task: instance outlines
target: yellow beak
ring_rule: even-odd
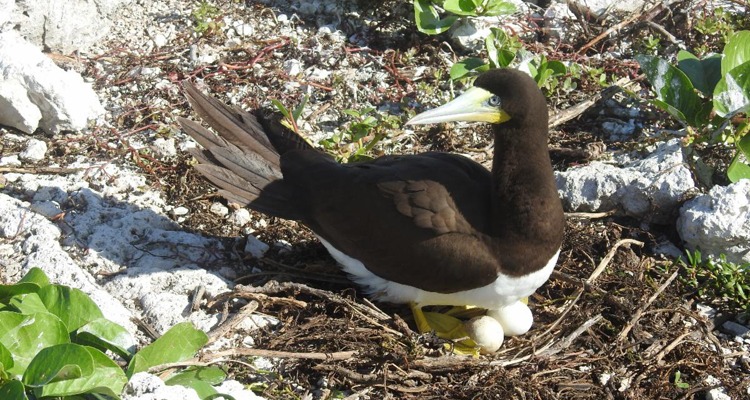
[[[453,121],[478,122],[486,122],[496,124],[504,122],[510,119],[509,115],[499,107],[489,105],[488,101],[494,94],[484,89],[477,87],[473,87],[453,100],[435,109],[429,110],[417,115],[406,123],[408,125],[425,124],[429,124]]]

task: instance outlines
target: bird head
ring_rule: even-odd
[[[454,121],[477,122],[485,122],[493,124],[499,124],[511,120],[518,123],[526,120],[527,116],[537,114],[531,111],[541,108],[546,110],[546,102],[543,95],[532,78],[520,71],[511,69],[494,69],[483,73],[474,81],[474,86],[453,100],[437,108],[419,114],[406,123],[407,125],[428,124]]]

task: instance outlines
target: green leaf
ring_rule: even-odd
[[[151,344],[145,347],[134,356],[129,365],[127,374],[130,378],[134,373],[145,371],[154,366],[163,364],[183,361],[192,357],[207,343],[208,338],[205,333],[197,329],[189,322],[184,322],[174,326],[162,336]]]
[[[559,61],[550,61],[546,63],[546,68],[552,71],[554,76],[555,75],[563,75],[567,73],[567,68],[564,63],[563,63]]]
[[[713,96],[713,104],[717,114],[723,117],[738,111],[747,113],[750,108],[750,61],[736,67],[730,71],[717,83]]]
[[[485,16],[493,16],[508,15],[512,14],[516,11],[516,7],[513,3],[503,0],[489,0],[485,9],[481,14]]]
[[[49,285],[50,283],[49,279],[46,275],[41,269],[37,267],[32,267],[26,274],[18,283],[36,283],[39,287],[43,287]]]
[[[271,99],[272,104],[278,109],[285,118],[289,119],[291,115],[290,111],[278,100],[276,99]]]
[[[731,182],[736,182],[742,179],[750,179],[750,165],[748,165],[749,159],[739,150],[732,159],[732,161],[727,169],[727,176]]]
[[[70,333],[89,322],[103,317],[102,312],[89,296],[80,290],[61,285],[49,285],[40,289],[38,293],[45,306],[51,313],[56,315],[65,323]]]
[[[226,378],[226,374],[218,367],[212,366],[210,367],[190,367],[180,372],[173,375],[164,381],[168,385],[178,385],[188,387],[193,389],[197,392],[199,397],[203,399],[214,394],[218,393],[212,385],[220,385]]]
[[[721,55],[715,54],[699,60],[696,56],[689,52],[684,50],[680,50],[677,56],[678,64],[678,68],[683,71],[690,80],[693,86],[700,91],[706,96],[711,96],[717,83],[721,78]]]
[[[121,367],[119,366],[104,353],[96,349],[85,346],[79,346],[89,353],[94,368],[90,373],[84,374],[79,378],[64,380],[53,382],[43,386],[41,390],[43,397],[64,396],[70,396],[80,394],[100,394],[105,395],[111,398],[118,398],[124,387],[127,382],[127,378]]]
[[[46,307],[37,293],[29,293],[22,295],[16,296],[10,299],[9,305],[16,309],[19,313],[28,315],[29,314],[33,314],[39,312],[49,312]]]
[[[0,382],[7,378],[5,372],[14,367],[14,363],[12,355],[8,349],[0,342]]]
[[[472,0],[445,0],[442,6],[445,10],[454,14],[464,16],[476,16],[477,4]]]
[[[216,366],[211,366],[205,367],[203,366],[187,367],[183,371],[176,373],[165,380],[165,383],[170,385],[174,384],[190,387],[186,383],[190,381],[202,381],[212,385],[220,385],[226,378],[226,373],[220,368]]]
[[[449,16],[444,19],[440,19],[438,14],[430,0],[414,0],[413,2],[416,22],[418,30],[423,33],[430,35],[436,35],[445,32],[451,27],[458,17],[454,16]]]
[[[690,79],[679,69],[671,65],[666,61],[655,56],[643,55],[635,56],[653,88],[658,100],[671,108],[680,112],[676,113],[668,110],[672,116],[678,119],[685,124],[693,126],[702,126],[707,122],[701,118],[703,106],[701,99],[696,93]]]
[[[101,350],[110,350],[126,359],[131,359],[136,344],[134,339],[125,328],[105,318],[101,318],[88,323],[77,330],[75,338],[76,343],[90,345]]]
[[[744,153],[746,157],[750,160],[750,133],[748,133],[739,140],[737,144],[740,151]]]
[[[19,283],[11,285],[0,285],[0,301],[5,302],[12,297],[24,294],[37,292],[40,288],[38,284],[27,282],[29,283]]]
[[[738,66],[750,61],[750,31],[739,31],[729,37],[723,51],[724,56],[721,62],[721,76],[724,77],[731,71]]]
[[[491,33],[485,40],[485,47],[487,51],[491,65],[495,68],[503,68],[508,66],[515,59],[516,53],[512,42],[504,31],[498,28],[491,28]]]
[[[303,99],[293,111],[292,114],[293,119],[296,121],[299,119],[308,101],[309,97],[308,95],[304,95]]]
[[[24,371],[31,361],[41,349],[54,345],[68,343],[70,342],[68,331],[64,323],[56,316],[50,313],[37,313],[29,315],[24,315],[13,312],[1,311],[0,316],[0,341],[13,356],[14,366],[9,369],[10,373],[18,376],[22,375]]]
[[[23,375],[22,382],[29,387],[40,387],[52,382],[73,379],[92,374],[94,367],[92,357],[84,347],[76,344],[67,343],[52,346],[42,349],[39,352],[30,363]]]
[[[489,65],[485,63],[482,59],[473,57],[461,61],[456,63],[451,67],[450,74],[451,79],[456,80],[460,79],[468,75],[473,71],[483,72],[489,69]]]
[[[3,384],[0,384],[0,399],[7,400],[29,400],[25,393],[25,389],[23,384],[17,380],[11,380]]]

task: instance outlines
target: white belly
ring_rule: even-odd
[[[366,293],[378,300],[397,303],[407,303],[414,302],[421,306],[430,305],[448,305],[452,306],[471,305],[488,309],[498,309],[514,303],[520,299],[531,295],[534,291],[545,283],[553,270],[559,255],[559,251],[553,255],[544,268],[523,277],[515,277],[499,274],[495,281],[485,286],[469,290],[452,293],[440,293],[423,290],[415,287],[386,280],[367,270],[361,262],[348,256],[335,248],[325,240],[319,238],[332,256],[350,276],[352,280],[363,287]]]

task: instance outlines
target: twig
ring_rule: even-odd
[[[285,297],[277,297],[271,296],[261,293],[252,293],[240,290],[235,290],[235,291],[223,293],[219,295],[212,301],[208,304],[207,308],[211,309],[218,303],[231,298],[240,298],[253,300],[262,303],[270,303],[284,305],[299,308],[306,308],[309,303],[297,299]]]
[[[535,355],[550,356],[555,354],[566,349],[585,331],[598,322],[603,318],[601,314],[597,314],[585,322],[574,331],[562,339],[550,348],[543,351],[536,352]]]
[[[660,2],[644,13],[636,14],[607,29],[588,43],[579,49],[578,53],[582,53],[584,52],[599,42],[610,34],[630,24],[639,19],[648,20],[664,9],[664,5]]]
[[[672,282],[678,275],[679,271],[675,271],[656,291],[648,300],[648,301],[639,307],[634,314],[629,323],[625,326],[616,339],[615,342],[618,342],[624,339],[640,318],[644,312]]]
[[[585,212],[579,212],[565,213],[566,218],[587,219],[594,219],[605,218],[611,216],[615,214],[617,210],[613,209],[605,212],[593,212],[589,213]]]
[[[357,351],[346,351],[329,353],[319,352],[291,352],[249,348],[238,348],[212,353],[204,353],[201,358],[205,358],[214,359],[223,357],[242,356],[277,358],[306,359],[330,361],[343,360],[347,360],[353,358],[357,353]]]
[[[313,367],[314,370],[332,372],[339,374],[348,379],[357,383],[375,383],[379,382],[379,378],[377,374],[371,373],[365,374],[359,373],[337,365],[331,365],[321,364]]]
[[[684,338],[692,334],[694,332],[688,331],[682,334],[676,338],[670,343],[666,346],[655,356],[655,360],[656,364],[660,364],[663,357],[671,351],[676,347],[682,342]]]
[[[368,307],[328,291],[311,287],[301,283],[291,282],[282,282],[270,281],[262,287],[253,287],[241,285],[237,286],[238,290],[243,290],[252,293],[262,293],[269,294],[278,293],[286,291],[297,291],[305,293],[331,301],[336,303],[350,306],[374,318],[379,321],[391,320],[391,317],[385,316],[382,312],[378,312]]]
[[[640,247],[644,246],[644,243],[633,239],[623,239],[615,243],[615,244],[601,261],[597,267],[592,273],[590,277],[587,280],[588,283],[591,283],[598,278],[610,262],[614,256],[618,248],[623,245],[627,244],[631,244],[636,245]]]
[[[247,317],[248,317],[258,308],[259,304],[255,301],[250,301],[247,305],[243,306],[240,310],[225,323],[213,329],[210,333],[208,343],[212,343],[224,336],[227,333],[232,330]]]
[[[549,128],[554,128],[579,116],[595,104],[602,99],[608,99],[612,97],[617,93],[621,91],[619,88],[629,86],[632,82],[629,78],[625,77],[616,81],[613,85],[583,101],[564,110],[558,112],[550,116],[549,125],[548,123]]]

